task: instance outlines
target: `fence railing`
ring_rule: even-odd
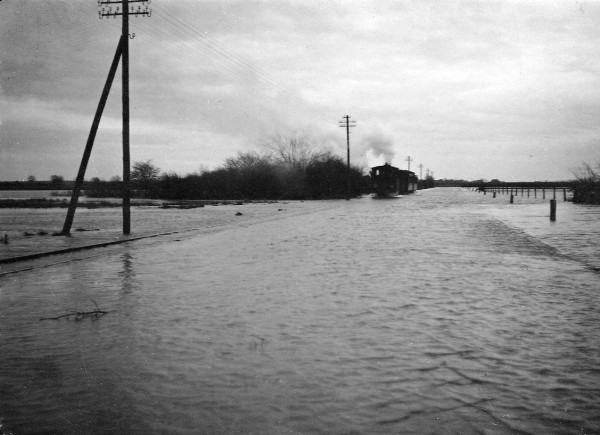
[[[531,197],[538,198],[539,193],[542,199],[546,199],[547,193],[552,199],[556,199],[558,195],[562,194],[564,201],[567,201],[567,192],[572,190],[572,185],[560,184],[552,186],[544,185],[543,186],[531,185],[485,185],[477,187],[472,187],[472,189],[485,193],[491,192],[495,198],[496,194],[502,194],[511,195],[511,197],[521,196],[530,198]]]

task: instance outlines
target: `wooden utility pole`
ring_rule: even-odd
[[[350,121],[350,116],[344,115],[342,121],[339,121],[339,127],[342,127],[346,129],[347,139],[347,185],[346,200],[350,200],[351,190],[350,167],[350,142],[349,138],[350,132],[350,127],[356,127],[356,121]]]
[[[122,193],[123,221],[123,234],[130,235],[130,163],[129,140],[129,35],[129,15],[151,17],[151,11],[147,6],[148,0],[98,0],[98,6],[102,7],[99,13],[99,19],[122,16],[122,33],[96,113],[91,128],[75,183],[69,207],[62,231],[58,234],[69,235],[77,205],[87,166],[100,121],[117,68],[120,59],[122,59],[122,100],[123,132],[122,136],[123,144],[123,189]],[[146,5],[143,10],[140,5],[136,10],[129,11],[129,3],[141,3]],[[121,4],[121,9],[117,6],[113,12],[112,4]]]
[[[120,15],[122,18],[122,38],[124,42],[122,52],[122,140],[123,154],[122,161],[123,169],[122,200],[123,234],[128,235],[131,231],[130,206],[131,191],[130,178],[130,135],[129,120],[130,116],[129,103],[129,15],[151,17],[151,12],[147,6],[148,0],[98,0],[99,6],[108,6],[107,10],[103,7],[99,13],[99,17],[115,18]],[[130,10],[129,3],[141,3],[147,5],[143,11],[139,5],[137,9]],[[118,6],[113,12],[111,4],[121,4],[121,11]]]
[[[419,178],[421,181],[422,177],[422,174],[423,164],[419,164],[420,174]]]
[[[127,235],[130,234],[130,197],[131,193],[130,182],[130,153],[129,142],[130,138],[129,129],[129,11],[128,0],[122,0],[122,37],[124,40],[122,55],[122,136],[123,157],[122,159],[123,165],[123,188],[122,197],[123,234]]]
[[[409,156],[405,159],[408,163],[408,171],[410,171],[410,164],[413,159]]]

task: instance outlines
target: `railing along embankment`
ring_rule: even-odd
[[[509,196],[511,205],[514,203],[515,197],[519,197],[519,190],[522,197],[532,198],[537,199],[539,193],[542,200],[546,200],[546,194],[551,195],[550,204],[550,221],[556,221],[556,202],[557,194],[562,194],[564,202],[568,200],[567,192],[573,191],[573,187],[568,183],[563,183],[554,185],[547,183],[541,185],[532,183],[526,184],[481,185],[476,187],[470,186],[471,190],[479,191],[485,195],[489,192],[496,198],[498,194]]]

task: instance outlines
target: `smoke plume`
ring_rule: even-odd
[[[377,129],[367,134],[362,141],[361,146],[365,153],[370,151],[371,155],[378,160],[384,160],[381,164],[386,162],[391,164],[394,157],[394,141],[393,136],[382,129]]]

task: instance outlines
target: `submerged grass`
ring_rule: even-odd
[[[70,200],[64,199],[31,198],[28,199],[0,199],[0,208],[33,208],[37,209],[54,208],[68,208]],[[79,201],[76,207],[81,208],[93,209],[102,208],[115,208],[123,206],[120,201],[114,201],[101,200],[97,201]],[[150,201],[146,201],[142,202],[137,202],[131,205],[140,206],[153,206],[157,205],[156,202]]]

